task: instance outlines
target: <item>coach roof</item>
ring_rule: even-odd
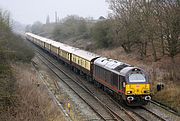
[[[91,61],[93,59],[100,57],[100,56],[94,53],[89,52],[84,50],[78,49],[77,49],[71,53],[73,54],[80,57],[85,59],[89,61]]]

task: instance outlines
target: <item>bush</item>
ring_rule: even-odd
[[[84,18],[76,16],[72,16],[74,15],[70,16],[69,16],[64,19],[62,23],[58,23],[56,27],[54,29],[53,33],[53,37],[58,40],[59,39],[66,39],[71,37],[78,36],[82,35],[88,32],[87,25],[87,23]],[[85,37],[87,37],[86,35]]]
[[[93,38],[96,42],[97,46],[100,47],[104,48],[109,47],[112,45],[112,37],[110,23],[107,21],[99,21],[101,22],[97,22],[92,29],[91,35],[92,33]]]
[[[21,37],[16,35],[11,31],[10,20],[9,12],[5,11],[4,13],[0,8],[0,119],[4,120],[2,118],[7,110],[9,111],[14,105],[15,101],[15,84],[16,80],[14,77],[11,65],[10,64],[18,61],[25,62],[30,62],[31,60],[34,55],[34,53],[31,48],[29,48],[27,44],[25,42]]]
[[[8,35],[10,36],[6,38],[0,42],[1,44],[2,49],[3,47],[4,54],[7,60],[15,61],[30,62],[33,56],[34,56],[34,52],[33,51],[27,44],[20,36],[15,35],[11,34],[13,35]]]

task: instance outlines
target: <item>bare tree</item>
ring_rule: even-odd
[[[136,11],[136,5],[134,1],[132,0],[109,0],[107,1],[110,5],[110,9],[114,12],[113,13],[111,17],[113,20],[114,18],[114,39],[115,43],[116,43],[120,44],[127,53],[131,52],[131,49],[134,44],[134,43],[138,37],[136,29],[137,26],[136,25],[135,27],[136,23],[134,20],[134,11]]]
[[[163,42],[164,42],[167,53],[172,59],[173,60],[175,55],[176,56],[179,52],[180,54],[180,13],[180,4],[178,0],[161,0],[157,2],[157,5],[158,11],[160,15],[158,16],[159,22],[162,28],[162,32],[160,33],[163,35],[160,35]]]
[[[151,50],[152,56],[154,61],[157,61],[158,57],[159,45],[160,45],[162,56],[166,53],[171,57],[174,58],[180,51],[180,34],[179,36],[180,30],[180,4],[179,0],[107,0],[112,11],[112,13],[110,17],[113,22],[113,28],[114,32],[113,39],[114,37],[114,42],[120,44],[126,52],[131,52],[133,46],[138,47],[140,55],[141,55],[142,59],[146,56],[147,52],[147,48],[151,48]]]

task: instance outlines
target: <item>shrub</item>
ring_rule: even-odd
[[[109,47],[112,45],[112,38],[111,29],[110,25],[108,21],[99,21],[101,22],[97,22],[92,29],[92,34],[93,38],[96,42],[97,46],[100,47],[104,48]]]

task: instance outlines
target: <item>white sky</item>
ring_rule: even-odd
[[[108,9],[108,4],[104,1],[106,0],[0,0],[0,8],[10,11],[12,18],[22,23],[27,24],[31,24],[34,22],[39,20],[40,21],[44,23],[48,14],[50,17],[50,21],[54,21],[55,19],[55,11],[57,11],[58,15],[60,18],[60,19],[65,17],[68,15],[77,15],[83,17],[92,17],[96,19],[100,17],[98,16],[102,16],[107,17]]]

